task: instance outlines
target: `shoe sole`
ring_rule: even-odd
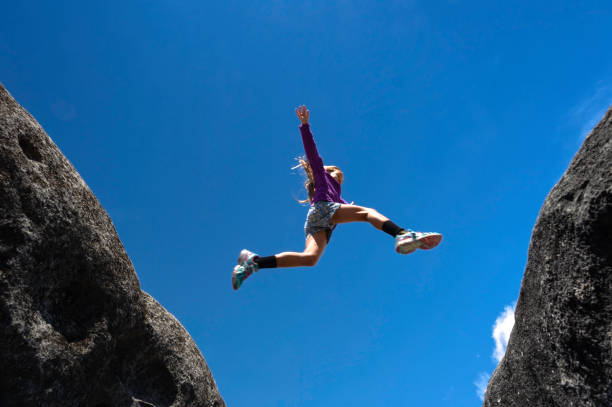
[[[244,264],[250,253],[247,249],[243,249],[240,253],[237,261],[238,265],[234,267],[234,269],[232,273],[232,288],[237,291],[239,287],[236,287],[236,273],[235,271],[237,267]]]
[[[242,280],[238,286],[237,285],[237,281],[236,277],[238,273],[237,274],[236,269],[240,267],[239,265],[236,265],[233,270],[232,275],[232,286],[234,290],[238,290],[240,287],[244,282],[250,275],[251,274],[248,275],[243,279]]]
[[[442,238],[442,235],[437,233],[434,233],[421,237],[416,240],[410,241],[399,245],[396,249],[397,252],[401,254],[409,254],[413,252],[419,248],[425,250],[429,250],[437,246],[440,242]]]
[[[425,236],[418,240],[421,242],[420,248],[424,250],[429,250],[435,247],[440,243],[442,239],[442,235],[437,233],[435,233]]]
[[[232,287],[234,290],[238,290],[239,287],[236,287],[236,274],[235,270],[237,266],[236,266],[233,271],[232,274]]]

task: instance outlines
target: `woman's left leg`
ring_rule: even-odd
[[[342,204],[332,217],[331,221],[333,224],[355,222],[368,222],[377,229],[381,230],[395,238],[395,248],[398,253],[404,254],[408,254],[419,248],[426,249],[430,249],[438,245],[442,237],[440,233],[431,233],[415,232],[411,230],[407,231],[394,223],[374,209],[355,205]]]
[[[335,224],[354,222],[368,222],[377,229],[382,230],[394,236],[395,236],[403,231],[403,229],[397,226],[386,217],[374,209],[356,205],[342,204],[332,217],[331,222]]]

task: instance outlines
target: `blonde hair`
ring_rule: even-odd
[[[315,191],[315,182],[314,177],[311,166],[308,161],[305,157],[297,157],[299,164],[293,167],[292,166],[292,170],[300,168],[305,172],[306,178],[304,182],[304,186],[308,194],[308,199],[304,200],[299,200],[297,201],[304,204],[311,203],[313,199]],[[340,183],[342,183],[343,177],[342,171],[338,167],[333,165],[324,166],[325,171],[332,171],[336,170],[340,172]]]

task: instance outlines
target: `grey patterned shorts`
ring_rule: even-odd
[[[309,209],[304,227],[306,237],[311,234],[314,234],[322,230],[327,230],[327,240],[330,240],[332,232],[336,225],[332,225],[331,220],[336,211],[340,208],[341,204],[336,202],[320,201],[311,206]]]

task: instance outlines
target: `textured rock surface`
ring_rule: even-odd
[[[515,323],[505,355],[490,379],[483,406],[497,406],[536,407],[543,406],[612,407],[612,112],[612,108],[587,138],[560,181],[550,192],[542,208],[532,234],[527,264],[515,313]]]
[[[39,125],[0,85],[0,328],[0,406],[196,406],[219,407],[225,405],[204,359],[191,338],[177,320],[141,289],[132,265],[107,214],[73,167]]]

